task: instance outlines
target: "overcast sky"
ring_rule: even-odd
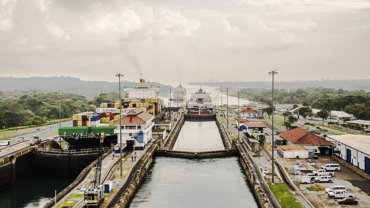
[[[142,76],[148,80],[174,84],[195,81],[250,81],[269,80],[268,71],[275,68],[279,71],[278,80],[346,79],[370,78],[370,0],[17,0],[0,0],[0,76],[15,76],[19,77],[38,76],[72,76],[87,80],[115,80],[114,73],[122,72],[127,80],[135,80]]]

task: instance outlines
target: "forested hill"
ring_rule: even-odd
[[[306,81],[280,81],[279,82],[277,78],[275,82],[275,87],[279,89],[287,89],[310,88],[329,88],[349,90],[362,90],[370,92],[370,79],[364,79],[342,80],[328,80]],[[215,86],[232,89],[239,88],[258,89],[262,89],[271,88],[271,82],[254,81],[256,82],[211,82],[193,83],[191,84],[202,85]]]
[[[88,98],[91,98],[100,94],[101,93],[113,92],[118,91],[118,79],[117,82],[97,81],[84,81],[77,78],[67,77],[36,77],[24,78],[4,77],[0,77],[0,91],[6,92],[7,91],[33,91],[50,92],[54,92],[59,91],[63,93],[72,93],[84,96]],[[124,81],[122,82],[122,86],[125,88],[133,87],[138,80],[132,80],[132,82]],[[156,87],[160,87],[162,92],[166,90],[169,86],[158,84],[160,83],[150,83]]]

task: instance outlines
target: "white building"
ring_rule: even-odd
[[[347,112],[341,111],[330,111],[330,119],[331,119],[338,122],[342,122],[356,118],[354,116],[354,115],[346,113]]]
[[[354,135],[348,134],[350,135],[332,135],[327,137],[334,140],[336,145],[336,155],[349,163],[364,171],[368,174],[370,174],[370,136],[360,135]]]
[[[285,158],[289,158],[304,159],[309,157],[309,151],[307,150],[303,147],[299,145],[279,145],[277,149],[278,154],[282,157]]]
[[[362,127],[364,131],[370,131],[370,120],[354,120],[352,121],[347,121],[346,123],[354,124],[358,125]]]
[[[140,79],[140,81],[135,88],[129,90],[129,98],[136,99],[152,99],[157,98],[157,91],[156,89],[151,87],[149,82],[147,82],[143,79]]]
[[[246,119],[257,118],[258,116],[258,111],[254,109],[250,108],[243,108],[240,112],[240,118],[242,119]]]
[[[117,126],[115,132],[118,136],[117,139],[118,139],[117,143],[120,144],[120,140],[121,136],[122,136],[122,143],[126,145],[126,147],[130,149],[134,148],[137,150],[143,150],[147,144],[152,138],[152,128],[154,125],[154,116],[145,112],[140,109],[135,109],[127,112],[126,116],[121,119],[122,126],[121,127],[122,131],[122,135],[120,135],[120,128],[119,130],[120,121],[118,121],[114,124]]]

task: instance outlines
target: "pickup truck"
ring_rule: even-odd
[[[314,171],[313,170],[313,174],[317,176],[318,175],[327,175],[333,177],[334,176],[334,172],[329,172],[324,169],[319,169]]]
[[[315,182],[324,183],[333,183],[333,179],[329,176],[319,176],[321,175],[315,177]]]
[[[328,194],[330,198],[332,198],[336,199],[351,198],[356,198],[356,195],[353,193],[348,192],[343,190],[336,190],[332,192],[329,192]]]

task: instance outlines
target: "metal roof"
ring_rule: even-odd
[[[333,135],[327,136],[330,138],[358,150],[368,155],[370,155],[370,136],[362,135],[357,135],[350,134],[346,135]]]
[[[350,123],[357,124],[370,126],[370,120],[353,120],[351,121],[347,121],[347,123]]]

